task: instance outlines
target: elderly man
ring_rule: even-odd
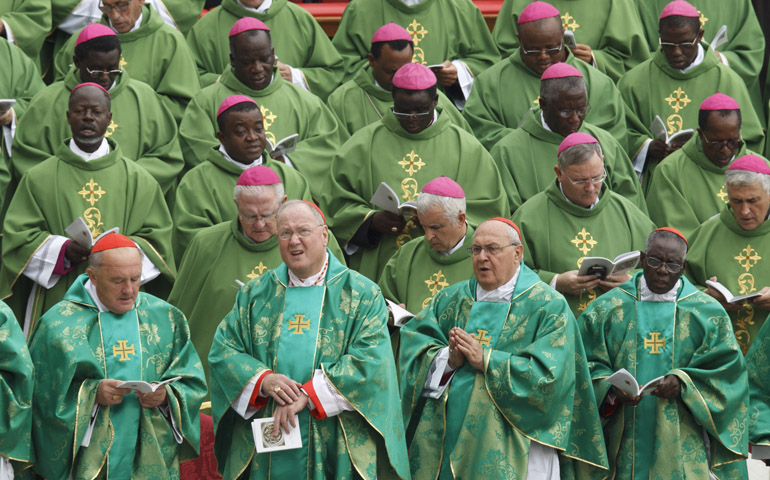
[[[36,456],[35,470],[45,478],[146,478],[158,475],[178,476],[179,461],[197,456],[199,428],[198,411],[207,389],[199,359],[191,342],[186,320],[178,309],[149,294],[139,293],[143,255],[132,239],[112,232],[94,244],[86,273],[77,277],[62,300],[42,317],[30,343],[30,353],[36,369],[34,416],[32,435]],[[141,381],[149,383],[171,382],[145,393],[120,387],[125,381]]]
[[[706,288],[706,280],[718,281],[736,295],[742,295],[759,292],[760,296],[738,303],[727,303],[723,295],[709,285],[705,292],[716,298],[729,313],[735,335],[743,352],[747,351],[765,321],[770,310],[770,269],[765,267],[766,258],[770,258],[770,224],[767,220],[770,212],[770,167],[765,159],[752,155],[745,155],[732,163],[725,174],[728,206],[716,216],[708,220],[695,230],[691,238],[692,245],[686,275],[696,284]]]
[[[651,219],[658,225],[669,225],[680,230],[685,236],[689,235],[701,224],[721,211],[728,202],[724,182],[725,172],[733,160],[747,153],[741,134],[742,119],[740,105],[728,96],[718,93],[706,99],[701,105],[698,118],[698,135],[693,136],[683,147],[670,155],[655,169],[647,195],[647,204]]]
[[[611,133],[626,149],[626,130],[625,113],[621,96],[612,79],[578,59],[564,44],[562,23],[557,9],[551,5],[540,1],[535,1],[525,7],[517,19],[519,47],[508,56],[478,76],[463,113],[479,139],[486,148],[490,149],[505,135],[519,126],[531,109],[539,104],[540,80],[546,69],[555,63],[564,62],[578,69],[586,83],[588,102],[593,108],[585,114],[587,121]],[[517,94],[511,95],[513,89]]]
[[[609,189],[605,183],[607,174],[598,140],[584,133],[574,133],[565,138],[558,150],[558,163],[554,168],[556,176],[544,191],[534,196],[517,210],[512,219],[525,228],[530,227],[529,234],[525,240],[524,262],[536,271],[544,282],[548,283],[565,296],[575,315],[579,315],[589,303],[604,291],[611,289],[628,280],[628,275],[600,277],[592,274],[578,275],[583,257],[604,257],[612,259],[623,253],[642,249],[647,233],[655,227],[645,213],[629,201]]]
[[[180,259],[182,254],[196,233],[205,228],[232,219],[237,212],[230,196],[240,175],[249,168],[260,165],[267,165],[277,173],[288,195],[292,198],[311,200],[308,182],[298,171],[267,155],[264,120],[258,105],[250,97],[234,95],[226,98],[219,106],[217,113],[217,136],[221,145],[210,149],[206,160],[185,174],[177,189],[174,207],[174,242],[176,258]]]
[[[586,114],[592,107],[587,103],[586,84],[579,70],[565,63],[556,63],[545,70],[541,78],[539,108],[534,109],[523,121],[520,127],[504,136],[490,152],[496,163],[507,192],[509,206],[512,214],[526,201],[545,189],[552,181],[553,160],[563,139],[576,131],[590,134],[599,140],[605,155],[609,188],[646,211],[646,207],[637,178],[622,145],[608,132],[585,121]]]
[[[710,47],[701,45],[703,34],[697,9],[683,0],[675,0],[667,5],[660,14],[659,27],[659,48],[650,59],[632,69],[617,83],[626,104],[627,121],[629,128],[629,150],[636,170],[644,176],[643,181],[646,186],[657,163],[672,151],[663,138],[655,138],[650,128],[657,115],[663,121],[669,136],[684,129],[697,128],[698,106],[708,97],[718,92],[729,95],[742,106],[743,128],[743,137],[749,149],[762,152],[763,140],[762,126],[757,115],[751,106],[749,95],[743,80],[727,66],[719,62]]]
[[[370,201],[383,182],[397,195],[400,203],[415,201],[423,185],[442,174],[449,173],[449,178],[463,185],[467,192],[472,192],[467,199],[469,224],[476,225],[486,217],[506,214],[508,208],[499,174],[490,156],[475,138],[449,121],[448,117],[435,109],[437,102],[436,76],[424,65],[409,63],[400,68],[393,78],[393,111],[386,114],[379,122],[359,131],[348,140],[333,160],[329,180],[332,186],[324,191],[320,199],[330,215],[330,225],[336,236],[346,242],[345,251],[351,256],[350,266],[374,281],[378,279],[386,263],[401,245],[423,233],[419,227],[399,214],[376,207]]]
[[[294,151],[288,155],[289,163],[307,178],[316,180],[311,186],[312,195],[318,196],[325,185],[320,180],[327,176],[331,158],[347,135],[339,127],[333,114],[318,97],[284,80],[275,69],[275,57],[269,29],[265,24],[255,18],[245,17],[236,22],[230,32],[230,65],[224,72],[218,82],[201,90],[190,103],[180,126],[180,139],[186,164],[191,168],[203,162],[207,159],[212,148],[218,146],[217,135],[217,112],[220,105],[227,97],[237,94],[248,96],[259,103],[263,119],[264,134],[272,145],[293,134],[298,134],[298,142]]]
[[[681,276],[686,265],[687,242],[683,235],[673,228],[665,227],[654,231],[647,239],[641,258],[643,272],[594,301],[578,320],[598,404],[604,420],[604,432],[610,464],[610,478],[679,478],[683,479],[746,478],[748,391],[747,377],[743,357],[732,334],[729,319],[718,303]],[[613,385],[607,378],[620,369],[630,372],[641,386],[661,376],[661,381],[648,394],[638,395],[630,394]]]
[[[442,290],[435,295],[426,309],[402,328],[399,361],[403,408],[408,432],[414,432],[409,444],[412,479],[487,478],[528,478],[547,479],[574,478],[578,472],[589,478],[606,472],[607,464],[597,409],[591,397],[590,379],[575,320],[562,296],[539,280],[536,274],[521,263],[523,248],[519,228],[508,219],[495,218],[481,224],[475,232],[471,248],[474,277]]]
[[[117,33],[122,46],[122,54],[120,60],[120,68],[129,72],[133,78],[146,83],[159,94],[178,123],[181,119],[186,105],[193,96],[200,88],[195,62],[181,32],[163,22],[161,15],[142,0],[100,0],[99,8],[104,14],[99,23],[107,25]],[[77,36],[73,36],[63,46],[56,55],[54,62],[56,80],[63,80],[69,70]]]
[[[178,130],[174,118],[164,105],[162,99],[148,85],[129,76],[128,72],[121,69],[120,62],[122,48],[119,38],[111,28],[101,24],[92,24],[81,31],[77,39],[73,59],[74,65],[63,80],[48,87],[30,103],[27,116],[20,122],[13,146],[12,168],[14,176],[18,179],[31,168],[54,155],[61,141],[71,135],[65,120],[65,114],[72,89],[84,82],[95,82],[110,92],[113,115],[105,135],[120,144],[126,158],[134,160],[151,174],[167,193],[175,184],[184,164],[177,136]]]
[[[368,55],[368,67],[362,65],[352,78],[339,87],[329,96],[327,103],[339,120],[341,125],[351,135],[362,128],[378,121],[393,105],[391,92],[393,76],[400,67],[411,62],[414,54],[414,44],[411,34],[402,27],[391,22],[377,29],[372,38],[371,45]],[[443,92],[438,92],[439,99],[438,104],[442,113],[448,115],[455,124],[471,133],[470,126]]]
[[[209,357],[212,378],[211,393],[216,435],[215,446],[220,471],[226,479],[242,475],[259,479],[283,478],[289,474],[304,478],[311,472],[325,472],[333,478],[352,478],[363,473],[373,478],[409,478],[394,362],[386,331],[387,311],[378,288],[358,273],[346,268],[327,250],[328,232],[321,212],[308,202],[290,201],[280,207],[277,214],[277,237],[283,264],[250,282],[239,291],[233,308],[217,329]],[[297,427],[302,439],[302,448],[256,454],[250,421],[256,414],[258,418],[274,416],[272,435]]]
[[[104,137],[111,119],[109,94],[102,86],[88,82],[72,89],[67,116],[73,138],[60,143],[55,155],[29,170],[22,179],[9,205],[3,228],[2,256],[3,262],[0,272],[0,295],[8,301],[19,318],[23,317],[26,331],[31,331],[31,322],[60,301],[69,287],[84,270],[92,241],[103,233],[115,227],[135,241],[143,254],[142,284],[162,275],[167,282],[173,282],[175,265],[171,250],[171,219],[159,185],[142,167],[124,157],[120,145]],[[64,231],[80,217],[88,231],[84,237]],[[150,285],[160,289],[168,284],[156,281]],[[77,241],[70,240],[66,235],[75,235]]]

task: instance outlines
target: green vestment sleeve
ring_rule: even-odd
[[[30,58],[37,64],[41,48],[51,26],[51,2],[47,0],[0,0],[0,21],[4,22],[11,33],[15,44]],[[7,38],[7,33],[3,32],[4,41]]]
[[[749,444],[754,445],[761,445],[770,446],[770,371],[770,334],[770,323],[765,322],[759,331],[746,356],[746,365],[748,376],[750,394],[749,427]]]
[[[162,8],[168,13],[176,27],[180,30],[182,34],[186,36],[199,19],[203,10],[205,4],[205,0],[161,0],[153,7]]]

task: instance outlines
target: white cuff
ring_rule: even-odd
[[[553,288],[556,289],[557,280],[559,276],[559,274],[555,274],[553,278],[549,285]]]
[[[183,437],[177,426],[173,417],[171,409],[169,405],[161,406],[156,407],[160,412],[171,428],[175,439],[178,444],[183,444]]]
[[[74,8],[68,16],[59,24],[57,28],[71,35],[76,33],[86,26],[97,21],[101,18],[102,13],[98,8],[99,2],[93,1],[84,1]]]
[[[7,152],[9,157],[11,157],[11,149],[12,141],[14,137],[17,125],[16,120],[16,116],[15,112],[12,107],[11,110],[13,111],[12,120],[10,126],[3,126],[2,128]]]
[[[13,480],[14,476],[14,471],[9,459],[0,455],[0,480]]]
[[[258,410],[249,404],[249,401],[258,381],[259,376],[254,376],[249,382],[231,404],[231,408],[242,417],[247,420],[256,414]]]
[[[443,393],[451,381],[454,373],[450,377],[444,385],[441,385],[441,380],[446,373],[454,371],[448,366],[449,354],[449,347],[443,347],[434,358],[429,370],[423,390],[422,396],[432,398],[439,398]]]
[[[6,38],[9,43],[15,44],[15,40],[12,31],[7,23],[3,19],[2,22],[4,26],[4,31],[6,35]]]
[[[345,398],[340,395],[326,377],[321,369],[316,369],[313,376],[312,382],[315,393],[327,417],[337,416],[344,411],[353,411],[353,408]]]
[[[288,155],[283,155],[284,163],[288,166],[290,167],[295,168]]]
[[[358,250],[360,246],[350,243],[346,243],[343,247],[344,252],[349,255],[351,256],[355,254]]]
[[[647,155],[652,139],[646,139],[645,143],[636,156],[632,161],[632,164],[635,171],[639,180],[641,180],[644,167],[646,163],[646,159]]]
[[[300,69],[289,66],[290,70],[291,70],[292,82],[294,85],[304,89],[304,90],[309,91],[309,88],[302,73]]]
[[[465,63],[459,60],[454,60],[450,62],[457,68],[457,80],[464,97],[462,100],[458,99],[454,101],[455,104],[459,110],[463,110],[466,101],[471,92],[474,80],[474,77]]]
[[[560,467],[557,453],[555,449],[538,443],[534,441],[530,441],[530,447],[528,457],[527,475],[526,480],[560,480]]]
[[[159,276],[161,272],[143,251],[141,247],[137,243],[137,249],[138,247],[142,255],[142,271],[140,283],[143,285]]]
[[[85,447],[89,446],[95,423],[96,418],[100,408],[100,404],[95,403],[92,411],[90,419],[88,428],[85,434],[81,443],[81,446]]]
[[[57,282],[61,275],[52,273],[58,260],[60,253],[64,247],[65,242],[70,239],[57,235],[51,235],[40,248],[36,251],[24,270],[23,274],[37,284],[47,289],[52,288]]]

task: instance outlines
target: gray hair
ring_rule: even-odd
[[[91,253],[88,258],[88,268],[93,270],[97,270],[104,265],[103,259],[104,253],[110,250],[102,250],[102,251]],[[141,254],[139,247],[136,247],[136,250]],[[118,247],[121,248],[134,248],[132,247]]]
[[[304,207],[308,211],[312,213],[314,217],[317,221],[318,225],[325,225],[324,219],[322,215],[317,208],[315,208],[308,202],[302,200],[298,200],[294,199],[283,203],[279,208],[277,212],[277,223],[279,223],[286,210],[293,207],[298,206]]]
[[[507,223],[503,222],[498,219],[491,219],[481,223],[483,224],[489,222],[498,222],[503,224],[506,228],[506,230],[509,236],[510,243],[516,245],[522,245],[521,238],[516,229]],[[474,239],[477,231],[478,233],[478,228],[474,234]]]
[[[580,77],[565,77],[561,78],[548,79],[541,81],[540,90],[540,98],[551,104],[555,103],[562,94],[579,90],[585,95],[587,96],[587,91],[584,79]]]
[[[239,202],[241,195],[246,194],[254,195],[260,198],[264,198],[271,193],[275,195],[276,202],[280,203],[285,195],[284,184],[278,183],[271,185],[236,185],[234,188],[234,199],[237,204]]]
[[[726,186],[743,187],[753,185],[759,183],[767,195],[770,195],[770,175],[742,170],[727,170],[725,174]]]
[[[603,159],[601,146],[597,143],[588,143],[575,145],[564,150],[558,155],[558,167],[562,170],[572,165],[578,165],[586,162],[596,155]]]
[[[423,192],[419,194],[416,202],[418,214],[423,215],[430,209],[434,207],[441,207],[444,217],[455,226],[458,226],[458,217],[460,213],[465,213],[466,209],[466,202],[465,198],[456,198],[436,195]]]
[[[654,230],[648,237],[645,243],[645,255],[649,252],[653,244],[660,239],[677,241],[680,247],[680,254],[682,259],[685,259],[688,247],[688,246],[684,239],[672,232],[664,230]]]

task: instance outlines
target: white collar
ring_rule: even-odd
[[[457,244],[448,251],[446,252],[436,252],[438,253],[442,256],[447,257],[449,256],[458,250],[463,246],[464,242],[467,232],[467,222],[466,224],[466,234],[463,235]]]
[[[126,33],[132,32],[136,30],[141,27],[142,22],[143,18],[143,13],[140,13],[140,14],[132,28],[127,32]],[[115,30],[113,25],[112,24],[111,20],[109,20],[110,28],[114,29]]]
[[[241,170],[245,170],[249,168],[254,166],[258,166],[262,164],[262,155],[256,159],[250,164],[244,164],[235,160],[229,155],[224,146],[220,144],[219,148],[219,152],[223,155],[224,159],[240,168]]]
[[[88,279],[85,283],[85,288],[88,293],[98,309],[102,313],[108,311],[107,307],[99,300],[98,295],[96,291],[95,285]]]
[[[543,111],[541,111],[541,123],[544,129],[549,132],[553,132],[553,131],[549,126],[545,120]]]
[[[320,271],[313,275],[303,280],[296,276],[292,270],[287,268],[288,271],[290,287],[305,287],[314,286],[318,280],[320,276],[328,271],[329,256],[327,251],[324,264]]]
[[[507,282],[494,290],[490,291],[484,290],[478,283],[476,290],[476,301],[494,302],[503,303],[508,303],[511,301],[513,292],[514,291],[518,276],[521,270],[520,265],[511,279]]]
[[[680,72],[685,73],[696,67],[701,64],[704,60],[705,54],[704,50],[701,44],[698,44],[698,52],[695,58],[692,63],[683,69],[679,69]]]
[[[642,275],[639,289],[641,301],[652,302],[675,302],[677,297],[678,290],[681,284],[681,279],[679,279],[672,289],[662,294],[657,294],[653,292],[648,288],[645,277]]]
[[[564,194],[561,182],[559,182],[559,188],[562,194],[566,200],[570,203],[578,205],[573,202]],[[594,208],[599,202],[599,197],[598,194],[596,200],[586,209],[590,210]],[[586,207],[581,206],[582,208],[586,208]]]
[[[256,8],[246,6],[239,0],[237,2],[239,6],[247,10],[258,13],[265,13],[269,9],[272,4],[272,0],[264,0],[262,4]]]
[[[78,147],[73,138],[69,142],[69,146],[71,151],[87,162],[100,158],[110,153],[110,148],[106,138],[102,138],[102,141],[99,147],[95,151],[91,153],[85,152]]]
[[[409,6],[413,6],[418,5],[424,1],[425,0],[401,0],[405,5]]]

